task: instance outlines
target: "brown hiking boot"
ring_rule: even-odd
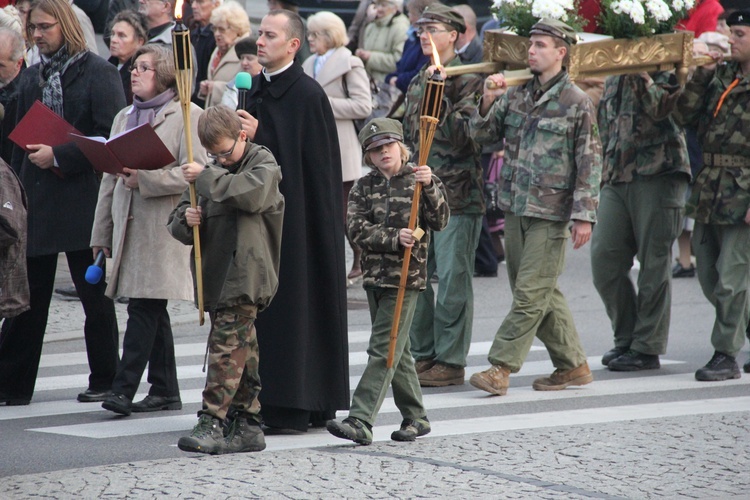
[[[420,374],[430,369],[434,366],[436,362],[434,358],[426,359],[415,361],[415,365],[416,373]]]
[[[419,374],[418,378],[421,386],[426,387],[442,387],[452,385],[460,385],[464,383],[465,371],[463,367],[454,367],[442,363],[436,362],[433,367]]]
[[[545,391],[562,390],[569,386],[580,386],[585,385],[593,381],[593,376],[588,365],[585,361],[583,364],[573,369],[567,370],[556,369],[549,377],[540,378],[535,380],[532,386],[534,390]]]
[[[489,369],[472,375],[470,379],[470,384],[477,388],[496,395],[505,395],[509,386],[509,380],[510,370],[500,365],[492,365]]]

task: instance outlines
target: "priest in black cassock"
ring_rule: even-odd
[[[283,10],[274,10],[264,17],[259,28],[257,42],[259,62],[264,66],[263,72],[254,78],[245,110],[237,110],[244,128],[253,142],[269,148],[281,166],[283,178],[280,187],[286,201],[282,241],[279,290],[270,307],[259,314],[256,322],[261,359],[260,372],[263,388],[259,396],[267,434],[307,430],[309,425],[321,426],[339,410],[349,409],[349,389],[344,234],[342,207],[340,151],[334,118],[327,96],[318,83],[305,74],[294,58],[304,36],[304,26],[298,14]]]

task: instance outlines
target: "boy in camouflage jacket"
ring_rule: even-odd
[[[419,292],[425,288],[427,250],[430,238],[429,228],[438,232],[447,225],[450,214],[443,185],[428,166],[418,166],[406,162],[409,157],[408,149],[403,145],[403,132],[400,122],[385,118],[377,118],[368,123],[358,135],[365,152],[364,163],[375,168],[356,182],[349,195],[347,218],[348,235],[362,250],[363,285],[366,290],[373,325],[368,351],[368,363],[353,396],[349,416],[341,422],[330,420],[327,424],[328,431],[338,437],[366,445],[372,443],[372,428],[389,386],[393,387],[394,399],[403,417],[400,429],[392,433],[391,439],[398,441],[411,441],[430,432],[430,426],[422,401],[422,395],[410,349],[409,332]],[[393,368],[386,368],[389,341],[405,248],[412,252],[400,319]],[[423,184],[417,223],[426,233],[419,239],[415,238],[408,227],[412,198],[417,181]]]
[[[204,304],[212,319],[207,350],[208,369],[199,421],[189,436],[181,437],[177,446],[184,451],[215,454],[260,451],[265,448],[258,397],[261,388],[258,345],[254,323],[257,313],[269,305],[277,290],[284,205],[284,198],[279,189],[281,170],[270,151],[264,147],[249,142],[236,113],[226,106],[220,105],[206,109],[198,121],[198,135],[212,162],[205,167],[197,163],[182,165],[183,174],[188,182],[194,182],[199,199],[197,208],[190,208],[189,191],[185,192],[170,218],[168,227],[173,237],[187,245],[193,245],[193,226],[199,226],[204,284]]]

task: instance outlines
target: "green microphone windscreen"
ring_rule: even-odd
[[[235,83],[237,90],[250,90],[252,86],[252,78],[250,74],[246,72],[239,72],[236,76]]]

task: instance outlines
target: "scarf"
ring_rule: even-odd
[[[129,130],[146,123],[153,124],[156,114],[167,104],[175,98],[175,90],[169,89],[155,97],[147,101],[142,101],[140,97],[134,95],[133,102],[133,106],[128,115],[126,129]]]
[[[67,68],[87,54],[87,50],[82,51],[72,56],[68,54],[67,46],[63,45],[52,57],[41,62],[40,73],[40,85],[42,88],[42,102],[59,116],[63,116],[63,95],[61,77],[65,72]]]

